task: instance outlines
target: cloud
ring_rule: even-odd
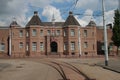
[[[61,16],[60,11],[60,10],[50,5],[48,6],[47,6],[43,9],[42,16],[45,16],[47,19],[47,21],[52,21],[52,16],[54,15],[55,20],[56,22],[60,21],[64,21]]]
[[[89,20],[93,20],[97,25],[98,26],[103,26],[103,16],[98,16],[94,17],[93,14],[93,10],[87,9],[83,15],[84,16],[80,18],[77,14],[77,16],[75,16],[78,21],[82,27],[85,27],[87,25],[89,25],[87,24],[91,21]],[[114,18],[114,10],[110,10],[106,12],[105,13],[105,23],[107,24],[112,23],[113,25],[114,20],[113,16]],[[92,16],[87,16],[85,15],[89,15],[88,14]]]
[[[97,5],[99,4],[98,1],[99,0],[88,0],[90,1],[84,0],[78,0],[78,2],[76,6],[77,8],[88,9],[96,9]],[[94,2],[94,6],[93,4]]]
[[[78,21],[82,27],[85,27],[87,24],[88,26],[88,24],[93,17],[92,14],[93,16],[93,11],[89,9],[87,9],[84,13],[82,18],[79,18],[78,14],[77,16],[75,16]]]
[[[0,26],[4,25],[8,25],[7,26],[11,23],[13,17],[16,17],[17,22],[21,25],[24,26],[28,21],[32,15],[32,14],[27,15],[28,13],[32,13],[30,11],[30,9],[35,9],[37,7],[38,9],[37,10],[41,8],[42,10],[43,8],[43,12],[39,12],[43,14],[41,15],[44,16],[47,18],[47,21],[51,21],[53,13],[54,12],[56,21],[64,21],[64,19],[62,17],[66,18],[67,17],[66,14],[62,14],[61,16],[61,14],[63,11],[58,8],[64,8],[64,11],[66,11],[66,8],[71,6],[72,8],[72,3],[76,0],[72,1],[74,0],[0,0]],[[95,21],[97,25],[102,25],[102,18],[101,16],[97,17],[89,16],[85,16],[85,14],[89,14],[91,15],[95,13],[95,11],[101,11],[101,0],[78,0],[77,7],[76,5],[76,10],[80,12],[82,9],[84,13],[84,15],[79,15],[82,17],[77,16],[75,17],[79,20],[80,24],[84,26],[88,24],[92,17],[94,21]],[[114,10],[117,9],[118,5],[118,0],[105,0],[106,10],[106,23],[111,23],[113,22]],[[67,4],[68,2],[69,4],[69,5]],[[64,7],[61,6],[64,5]],[[34,6],[35,8],[33,8]],[[31,10],[33,11],[35,10]],[[56,5],[58,6],[55,6]]]
[[[30,4],[33,6],[42,8],[46,6],[47,5],[51,4],[52,2],[51,1],[53,0],[30,0]]]
[[[107,24],[112,23],[113,25],[114,19],[114,10],[110,10],[106,12],[105,13],[105,23]],[[96,18],[95,21],[97,25],[102,26],[103,24],[103,18],[104,17],[100,16]]]
[[[88,0],[90,1],[84,0],[78,0],[78,2],[76,6],[79,10],[79,8],[84,9],[86,10],[87,9],[98,10],[102,10],[102,0]],[[118,5],[118,0],[104,0],[105,2],[105,6],[107,11],[111,9],[117,9]]]
[[[11,25],[9,24],[13,21],[12,20],[14,16],[18,22],[18,24],[19,22],[22,26],[26,19],[26,14],[28,10],[27,4],[25,0],[18,0],[20,1],[16,0],[1,0],[0,5],[0,23],[4,22],[4,25],[8,25],[6,26]],[[24,16],[24,20],[23,18]],[[1,25],[3,25],[2,23]]]

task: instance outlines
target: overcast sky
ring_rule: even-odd
[[[78,21],[83,27],[88,24],[90,20],[94,20],[95,21],[97,25],[102,25],[102,16],[97,16],[102,14],[102,0],[0,0],[0,26],[10,26],[8,25],[12,22],[14,17],[16,18],[17,23],[23,27],[25,27],[25,26],[29,20],[30,20],[33,15],[34,11],[38,11],[39,13],[39,15],[42,21],[45,22],[51,21],[52,19],[53,13],[55,17],[55,21],[58,22],[65,21],[68,15],[69,11],[73,11],[73,12],[75,16]],[[118,8],[118,0],[105,0],[105,8],[106,10],[105,14],[106,20],[106,24],[111,23],[113,23],[114,11],[115,10]],[[82,15],[77,15],[77,14],[81,14]],[[76,1],[78,1],[77,4],[76,3]],[[76,4],[76,6],[74,5]],[[90,16],[87,16],[88,15]]]

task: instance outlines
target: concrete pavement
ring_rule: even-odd
[[[64,59],[58,59],[66,62],[67,62],[75,66],[87,76],[91,79],[100,80],[119,80],[120,78],[120,73],[117,73],[113,71],[105,69],[102,67],[95,64],[99,63],[104,62],[104,58],[96,59],[98,58],[92,58],[94,59],[90,58],[92,59],[66,59],[62,60]],[[111,61],[115,61],[117,59],[110,59]],[[116,67],[118,67],[117,64]]]
[[[120,60],[109,60],[108,63],[109,63],[108,66],[105,66],[105,63],[103,62],[97,64],[97,65],[109,70],[119,73],[120,73]]]
[[[5,60],[1,59],[0,60],[0,70],[1,68],[0,73],[0,80],[61,80],[62,78],[56,70],[51,67],[40,63],[30,61],[15,59],[10,60],[12,59]]]
[[[43,64],[39,62],[33,61],[29,59],[0,59],[0,80],[62,80],[62,78],[58,72],[53,68],[47,65]],[[104,59],[105,58],[95,58],[91,59],[93,58],[87,59],[79,59],[81,58],[74,59],[58,58],[59,59],[52,58],[52,60],[58,60],[66,62],[71,64],[75,66],[82,72],[91,79],[102,80],[119,80],[120,78],[120,73],[116,73],[116,72],[105,69],[100,66],[96,65],[99,63],[102,63],[103,65]],[[110,59],[112,64],[109,64],[110,66],[113,65],[112,66],[116,64],[117,63],[116,67],[113,68],[119,68],[119,61],[117,62],[113,62],[119,60],[117,59]],[[38,61],[42,59],[37,59],[37,61]],[[43,62],[44,60],[44,59],[42,60]]]

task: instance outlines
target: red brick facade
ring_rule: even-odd
[[[26,26],[25,28],[21,27],[14,21],[12,22],[9,28],[5,29],[0,28],[0,43],[4,43],[3,48],[3,52],[1,49],[0,54],[9,54],[9,50],[10,46],[11,46],[11,56],[18,57],[23,57],[27,56],[38,57],[44,55],[48,55],[46,56],[53,55],[57,55],[62,56],[66,55],[83,56],[96,56],[100,53],[103,53],[101,48],[103,41],[103,31],[102,29],[98,29],[93,21],[92,21],[85,27],[81,27],[71,12],[65,22],[42,22],[39,17],[36,11],[33,16]],[[108,29],[108,45],[111,41],[112,43],[111,39],[112,33],[111,29]],[[11,37],[11,45],[9,40]],[[80,29],[80,33],[79,35],[79,31]],[[11,36],[10,35],[11,32]],[[80,46],[79,44],[80,42]],[[5,36],[2,36],[3,35]]]

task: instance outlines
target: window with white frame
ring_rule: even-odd
[[[71,36],[75,36],[75,30],[73,29],[71,29]]]
[[[20,42],[19,44],[19,48],[23,48],[23,42]]]
[[[57,30],[56,33],[57,36],[61,35],[60,34],[60,30]]]
[[[66,36],[66,30],[64,30],[64,36]]]
[[[74,51],[75,49],[75,42],[71,42],[71,50]]]
[[[47,35],[50,35],[51,33],[51,31],[49,30],[47,30]]]
[[[112,50],[113,46],[113,43],[111,41],[109,45],[109,50]]]
[[[0,51],[5,51],[5,44],[4,43],[0,43]]]
[[[37,33],[36,29],[33,29],[32,32],[32,36],[36,36],[37,34]]]
[[[84,48],[87,48],[88,47],[88,43],[86,42],[84,42]]]
[[[64,42],[64,50],[67,50],[67,44],[68,43]]]
[[[36,51],[37,49],[37,42],[32,42],[32,51]]]
[[[27,30],[26,33],[26,37],[29,37],[29,30]]]
[[[40,51],[43,51],[44,50],[44,46],[43,42],[40,42]]]
[[[19,36],[22,37],[23,37],[23,30],[20,30],[19,32]]]
[[[119,51],[120,49],[120,45],[118,49]]]
[[[43,30],[40,30],[40,36],[43,36]]]
[[[87,37],[87,30],[84,30],[84,37]]]
[[[27,42],[26,45],[26,51],[29,51],[29,42]]]

